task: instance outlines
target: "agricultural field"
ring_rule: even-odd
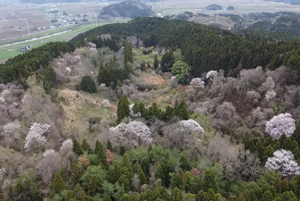
[[[100,26],[111,23],[125,22],[127,21],[121,20],[117,20],[115,21],[111,21],[95,23],[84,25],[75,26],[48,31],[18,38],[13,40],[9,40],[9,43],[8,43],[4,41],[0,41],[0,63],[2,60],[2,62],[19,54],[21,54],[22,53],[17,50],[26,46],[31,46],[29,47],[34,48],[46,43],[53,41],[67,41],[71,39],[75,36],[81,33],[89,30],[96,27],[96,26]]]
[[[270,2],[266,2],[261,0],[255,0],[251,1],[245,0],[232,0],[228,1],[218,0],[210,1],[202,0],[198,1],[194,0],[180,1],[179,0],[175,1],[168,0],[168,1],[157,2],[153,4],[152,9],[161,16],[176,14],[181,13],[185,11],[190,11],[195,13],[200,12],[203,14],[213,15],[217,13],[222,13],[243,14],[259,12],[270,12],[272,13],[282,11],[299,12],[300,6],[298,5],[292,5],[281,3]],[[205,10],[206,7],[212,4],[216,4],[221,5],[224,9],[231,5],[235,7],[235,10],[225,10],[217,11]]]

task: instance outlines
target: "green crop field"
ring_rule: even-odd
[[[37,47],[46,43],[53,41],[67,41],[79,34],[89,30],[98,26],[101,26],[106,24],[115,23],[126,22],[126,20],[121,20],[119,21],[111,21],[96,23],[77,26],[68,27],[60,28],[53,30],[42,32],[35,34],[29,35],[22,37],[14,39],[5,40],[0,42],[0,61],[2,60],[6,60],[15,56],[22,53],[18,51],[21,47],[30,46],[33,48]]]

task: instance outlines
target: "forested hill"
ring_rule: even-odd
[[[159,18],[137,18],[125,24],[113,24],[100,27],[94,29],[79,35],[72,40],[77,46],[82,44],[85,37],[97,44],[96,35],[103,33],[108,33],[123,36],[128,36],[135,35],[141,38],[146,46],[151,46],[158,45],[168,47],[176,47],[180,48],[185,60],[192,68],[191,75],[197,76],[212,69],[222,69],[227,73],[234,73],[234,69],[251,68],[258,66],[268,67],[272,69],[276,68],[284,64],[295,69],[300,63],[300,46],[294,42],[278,42],[254,41],[248,40],[243,37],[224,30],[210,27],[190,22],[175,20],[167,20]]]
[[[3,65],[0,64],[0,82],[8,82],[22,78],[25,78],[39,69],[48,65],[49,61],[59,55],[59,52],[66,52],[74,50],[73,45],[76,47],[83,46],[85,38],[94,43],[99,47],[103,46],[103,41],[97,35],[106,33],[123,37],[130,36],[136,36],[140,38],[146,47],[158,45],[165,47],[180,48],[182,52],[185,62],[191,66],[191,70],[190,74],[195,77],[199,76],[205,71],[223,69],[227,75],[234,75],[244,68],[253,68],[259,66],[267,67],[273,69],[283,65],[290,67],[300,72],[299,65],[300,67],[300,45],[294,42],[267,42],[264,40],[257,40],[253,41],[232,33],[228,31],[190,22],[175,20],[168,20],[160,18],[137,18],[125,24],[114,24],[102,26],[81,34],[74,38],[68,43],[48,44],[42,47],[27,53],[18,56],[10,60]],[[114,50],[117,51],[119,47],[114,45]],[[41,62],[41,51],[44,58]]]

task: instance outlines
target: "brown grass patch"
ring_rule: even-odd
[[[155,74],[156,75],[152,75],[148,73],[142,73],[141,78],[144,83],[154,85],[158,85],[160,86],[165,85],[165,81],[162,76]]]

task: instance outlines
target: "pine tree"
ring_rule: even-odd
[[[118,179],[120,176],[120,168],[115,164],[114,166],[110,166],[108,172],[108,181],[111,183],[116,183]]]
[[[180,169],[181,167],[183,171],[189,171],[190,170],[190,166],[185,156],[181,156],[180,161]]]
[[[174,116],[174,110],[171,106],[167,106],[166,110],[165,111],[163,116],[163,120],[167,121],[171,120]]]
[[[147,200],[149,201],[154,200],[154,195],[152,191],[148,189],[146,192],[141,193],[139,198],[141,199],[138,199],[142,201]]]
[[[81,200],[83,196],[85,196],[86,195],[84,190],[82,188],[80,184],[79,183],[75,185],[74,190],[75,195],[76,199]]]
[[[122,156],[125,154],[126,150],[127,149],[123,146],[120,146],[119,154]]]
[[[51,185],[50,183],[50,188],[54,196],[54,194],[59,194],[61,191],[66,189],[66,187],[65,183],[63,179],[59,173],[60,172],[56,171],[55,178],[53,179]]]
[[[128,64],[131,63],[132,65],[133,61],[133,55],[131,46],[125,41],[123,42],[124,50],[124,64],[125,68],[129,69],[128,68]]]
[[[171,187],[173,188],[177,188],[181,190],[183,189],[183,184],[182,180],[181,175],[177,173],[178,174],[173,174],[171,177]]]
[[[111,151],[112,152],[114,152],[114,150],[110,141],[109,139],[107,142],[107,149]]]
[[[164,187],[162,186],[160,187],[155,189],[154,194],[154,200],[156,200],[160,198],[161,199],[165,201],[170,201],[170,197],[168,193]]]
[[[174,188],[171,193],[171,200],[174,201],[182,201],[183,200],[183,196],[181,191],[177,188]]]
[[[72,199],[73,198],[75,198],[75,192],[72,190],[68,190],[66,193],[65,197],[65,201],[68,201]]]
[[[211,189],[215,192],[218,193],[219,191],[219,189],[215,178],[215,174],[213,170],[209,169],[207,169],[205,173],[205,175],[203,181],[201,182],[201,186],[203,190],[203,191],[208,192],[209,189]]]
[[[72,138],[73,144],[73,152],[77,154],[79,156],[83,154],[82,148],[81,147],[79,143],[75,137]]]
[[[93,201],[93,198],[92,197],[88,195],[84,195],[81,200],[82,201]]]
[[[77,164],[79,163],[73,163],[72,166],[71,170],[71,174],[70,179],[73,184],[75,184],[79,182],[81,174],[81,169],[79,165]]]
[[[153,66],[154,64],[154,69],[157,69],[159,64],[158,60],[157,55],[155,55],[154,59],[154,63]]]
[[[96,142],[95,153],[96,154],[98,155],[99,161],[101,165],[102,165],[104,169],[108,170],[109,165],[107,159],[106,154],[103,147],[102,143],[97,140]]]
[[[293,185],[291,185],[294,193],[299,200],[300,196],[300,175],[297,175],[293,177],[291,182],[289,182]]]
[[[101,200],[104,201],[112,201],[110,197],[111,196],[106,196]]]
[[[80,89],[86,92],[92,93],[96,93],[97,91],[97,90],[94,80],[89,76],[84,76],[82,79],[81,83],[80,84]]]
[[[20,201],[24,201],[39,200],[41,199],[40,194],[40,193],[37,188],[35,183],[29,178],[25,175],[21,175],[18,179],[16,185],[14,186],[11,185],[9,188],[9,199],[6,200]]]
[[[126,172],[129,181],[131,184],[132,179],[134,174],[133,175],[133,170],[129,157],[127,153],[125,153],[122,158],[122,165],[123,169],[125,167],[127,170],[126,169],[127,173]],[[123,171],[122,173],[124,173]]]
[[[206,196],[206,194],[202,189],[201,192],[200,190],[196,196],[196,201],[204,201]]]
[[[263,193],[262,198],[261,200],[264,201],[272,201],[273,200],[273,196],[271,192],[268,190],[267,190]]]
[[[184,100],[177,106],[179,107],[176,107],[175,111],[175,115],[179,117],[180,119],[187,120],[189,119],[189,113],[187,107],[187,106]]]
[[[147,184],[147,179],[141,167],[139,171],[140,186],[145,185],[143,184]]]
[[[100,193],[100,189],[101,185],[98,179],[96,178],[98,177],[93,176],[90,181],[88,185],[88,191],[87,193],[88,195],[93,197],[94,196],[98,193]]]
[[[89,154],[92,154],[92,150],[88,143],[87,143],[86,139],[83,139],[82,145],[81,146],[83,151],[85,151]]]
[[[128,178],[128,175],[127,174],[123,174],[119,177],[118,182],[119,184],[124,186],[124,188],[125,192],[129,192],[130,190],[130,182]]]
[[[125,96],[123,96],[119,99],[117,111],[117,115],[118,119],[117,118],[117,123],[120,123],[124,118],[129,116],[130,113],[129,104],[128,98]]]

